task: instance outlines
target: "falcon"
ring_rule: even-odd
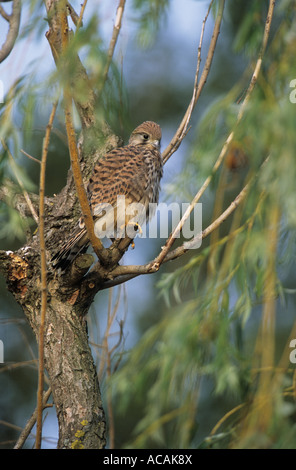
[[[87,194],[93,217],[95,235],[99,238],[107,237],[113,240],[127,235],[133,239],[141,228],[141,224],[147,221],[152,216],[159,198],[160,182],[163,172],[163,164],[160,151],[161,129],[159,125],[151,121],[145,121],[132,132],[127,146],[114,149],[103,156],[95,166],[87,187]],[[81,217],[78,225],[69,239],[52,258],[54,268],[64,270],[73,262],[76,257],[86,251],[90,243],[84,223],[83,217]]]

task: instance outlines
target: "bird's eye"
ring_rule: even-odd
[[[148,134],[143,134],[143,136],[144,140],[148,140],[149,136]]]

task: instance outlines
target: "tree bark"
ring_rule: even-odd
[[[48,282],[44,349],[45,365],[48,375],[58,419],[59,429],[59,435],[58,448],[103,448],[105,444],[105,419],[96,371],[88,341],[86,325],[84,318],[94,297],[92,289],[84,289],[83,296],[80,291],[80,279],[71,276],[59,277],[49,269],[47,274]],[[5,277],[8,288],[22,308],[38,340],[39,336],[40,312],[40,295],[41,291],[40,276],[40,259],[38,234],[33,237],[29,243],[16,252],[7,251],[0,251],[0,270]],[[51,216],[47,218],[47,232],[52,240],[58,239],[60,233],[58,212],[60,204],[65,197],[65,190],[57,197],[55,206],[50,208]],[[90,264],[91,260],[87,259],[86,267]],[[52,204],[47,200],[47,208]],[[52,227],[54,223],[58,224],[56,228]],[[84,275],[82,268],[80,278]]]
[[[47,253],[47,306],[45,324],[44,359],[58,419],[59,431],[58,448],[102,448],[106,445],[105,434],[106,425],[97,375],[88,341],[85,316],[100,286],[99,271],[96,272],[96,282],[86,280],[84,276],[93,261],[88,255],[84,255],[76,260],[71,270],[61,276],[51,268],[50,259],[72,231],[81,214],[72,172],[70,168],[65,186],[57,196],[45,198],[45,242]],[[26,245],[15,252],[0,251],[0,271],[4,275],[8,288],[22,308],[38,340],[39,335],[41,296],[40,267],[40,249],[39,236],[38,232],[29,238]],[[76,71],[72,77],[71,92],[81,120],[82,130],[78,145],[80,167],[85,185],[99,156],[120,145],[120,139],[113,135],[105,123],[95,123],[96,96],[90,87],[86,72],[77,55],[73,68]],[[45,4],[48,13],[49,29],[47,37],[58,68],[61,49],[61,18],[67,2],[58,0],[46,0]],[[19,194],[14,200],[15,207],[22,210],[22,217],[27,213],[26,201]],[[39,199],[37,195],[31,195],[31,201],[37,214],[39,206]],[[13,189],[8,187],[2,190],[1,197],[5,197]],[[83,102],[81,98],[81,83],[87,92],[83,94]],[[78,86],[80,93],[75,93]]]
[[[45,324],[44,358],[57,415],[59,427],[59,435],[58,448],[103,448],[105,444],[105,419],[96,371],[88,341],[85,317],[99,287],[99,283],[86,282],[84,276],[93,261],[93,256],[85,255],[78,258],[70,270],[62,275],[52,270],[50,260],[60,244],[64,242],[76,223],[80,213],[72,172],[69,170],[66,185],[57,196],[45,198],[45,241],[47,252],[47,306]],[[40,263],[40,252],[39,235],[38,230],[24,246],[15,252],[9,251],[0,251],[0,271],[4,275],[8,288],[22,308],[38,340],[39,336],[41,298]],[[82,136],[79,145],[80,164],[85,181],[87,181],[94,164],[101,155],[120,142],[115,136],[110,134],[105,140],[105,144],[100,143],[92,147],[92,151],[85,151]],[[22,196],[18,195],[14,200],[15,206],[24,208],[26,203]],[[31,195],[31,201],[37,213],[39,201],[38,195]],[[7,187],[8,192],[14,188]]]

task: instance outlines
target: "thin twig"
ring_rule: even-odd
[[[190,215],[194,207],[200,199],[210,183],[214,175],[217,171],[221,164],[232,140],[234,136],[234,131],[232,131],[226,140],[211,173],[207,178],[200,189],[194,197],[184,215],[175,229],[168,239],[154,263],[153,269],[158,268],[160,266],[180,232],[184,224]],[[262,63],[262,58],[266,48],[270,30],[271,21],[273,14],[275,0],[270,1],[269,8],[266,20],[261,49],[256,64],[246,95],[239,110],[237,118],[236,127],[241,120],[245,109],[258,78]]]
[[[261,69],[263,57],[267,46],[268,40],[270,33],[271,24],[276,0],[269,0],[269,6],[268,11],[265,23],[264,33],[261,48],[252,77],[243,102],[238,115],[238,121],[240,121],[247,105],[251,94],[258,79],[259,73]]]
[[[233,133],[232,131],[225,143],[217,160],[214,166],[211,174],[207,177],[202,186],[196,194],[185,212],[182,218],[176,227],[167,240],[161,251],[153,263],[152,270],[156,269],[157,270],[165,258],[176,239],[179,235],[186,221],[190,215],[193,209],[198,202],[209,185],[215,173],[218,169],[223,160],[229,145],[233,137]]]
[[[108,74],[109,70],[113,57],[115,48],[121,27],[122,19],[126,0],[119,0],[119,3],[117,9],[114,27],[113,26],[113,31],[107,54],[107,61],[103,74],[102,79],[102,83],[100,89],[102,90],[103,87],[107,79]]]
[[[102,343],[102,354],[100,357],[100,366],[98,372],[98,377],[100,382],[101,382],[104,370],[106,370],[106,374],[108,379],[110,379],[112,374],[111,363],[113,354],[120,344],[121,344],[123,335],[122,334],[123,329],[122,326],[122,322],[120,322],[119,339],[110,350],[109,345],[109,339],[112,335],[110,333],[111,328],[114,323],[114,320],[118,310],[121,294],[121,289],[118,289],[118,291],[114,306],[112,307],[113,288],[109,290],[108,310],[107,319],[107,324]],[[115,432],[114,415],[112,405],[112,401],[109,389],[107,389],[107,399],[106,397],[108,413],[109,431],[109,445],[110,449],[113,449],[115,445]],[[117,331],[114,335],[118,335]]]
[[[92,215],[85,189],[79,162],[78,152],[76,143],[76,139],[72,115],[72,98],[69,91],[65,86],[64,93],[64,105],[65,119],[68,142],[71,163],[75,185],[82,212],[84,219],[85,227],[87,231],[88,237],[93,248],[100,261],[104,264],[107,257],[106,250],[103,246],[99,238],[96,237],[94,231],[94,224]],[[68,45],[68,25],[66,12],[64,11],[62,15],[61,27],[62,39],[62,50],[64,53]]]
[[[78,25],[80,18],[82,19],[77,13],[73,7],[68,1],[67,4],[67,11],[76,27],[78,26],[79,27],[82,25],[82,21],[81,21],[79,25]]]
[[[106,359],[108,348],[108,339],[110,335],[110,330],[113,323],[114,319],[119,303],[120,292],[119,290],[118,295],[115,307],[112,314],[111,313],[112,301],[113,289],[110,289],[109,293],[108,302],[107,324],[106,328],[102,342],[102,347],[103,353],[101,358],[100,359],[100,367],[98,372],[98,376],[101,381],[106,361]]]
[[[0,4],[0,15],[8,22],[10,21],[11,15],[8,14]]]
[[[187,253],[190,249],[194,249],[199,242],[208,236],[224,222],[244,200],[255,177],[255,175],[243,188],[237,196],[218,218],[199,234],[194,237],[177,248],[167,253],[162,261],[164,263],[171,261]],[[123,283],[140,275],[145,274],[149,274],[155,272],[159,269],[160,265],[158,265],[158,256],[154,260],[144,265],[124,265],[118,266],[113,270],[111,271],[112,279],[106,281],[100,286],[100,290]],[[268,156],[261,166],[262,169],[268,161]]]
[[[41,162],[39,195],[40,199],[39,206],[39,219],[40,254],[41,260],[41,307],[39,333],[39,343],[38,347],[39,351],[38,386],[37,397],[37,417],[36,438],[35,447],[40,450],[42,437],[42,422],[43,400],[44,378],[44,343],[45,321],[47,302],[47,275],[46,258],[45,235],[45,220],[44,211],[45,189],[46,159],[47,160],[49,142],[52,126],[58,103],[56,102],[53,106],[45,134],[43,145]]]
[[[244,407],[247,406],[247,403],[242,403],[236,406],[225,414],[215,425],[213,429],[211,431],[209,435],[210,436],[214,436],[225,421],[231,416],[236,413]]]
[[[22,448],[32,429],[36,422],[37,416],[37,406],[31,417],[28,421],[25,427],[22,431],[14,447],[14,449],[20,449]],[[51,394],[51,388],[49,387],[45,393],[44,391],[43,398],[43,408],[45,408],[48,400]]]
[[[11,166],[17,181],[23,193],[25,199],[32,215],[34,219],[37,224],[39,223],[39,218],[35,210],[27,191],[26,191],[22,182],[18,175],[18,170],[14,158],[11,153],[8,147],[3,139],[1,139],[2,147],[6,150],[8,155],[11,162]]]
[[[1,8],[1,14],[5,20],[9,22],[9,30],[5,41],[1,48],[0,53],[0,63],[4,61],[8,56],[11,52],[13,48],[18,35],[20,22],[21,12],[21,0],[14,0],[11,15],[7,15],[4,9]]]
[[[204,239],[214,230],[223,223],[226,219],[238,206],[242,201],[246,195],[250,184],[249,181],[244,187],[235,199],[221,215],[200,234],[199,234],[188,242],[186,242],[175,250],[171,252],[166,254],[162,261],[162,262],[166,262],[179,257],[184,254],[190,249],[194,248],[197,243],[197,239]],[[144,265],[125,265],[116,267],[111,273],[113,278],[124,275],[129,274],[137,275],[141,274],[145,274],[155,272],[159,269],[158,258],[160,257],[156,257],[153,261]]]
[[[36,162],[37,163],[41,164],[41,161],[36,158],[32,156],[22,149],[20,149],[21,152],[30,159]]]
[[[76,31],[75,33],[79,30],[82,25],[83,17],[86,6],[88,0],[84,0],[83,5],[82,3],[81,9],[78,20],[76,26]],[[73,19],[71,15],[72,21]]]
[[[66,127],[68,139],[69,150],[73,174],[75,184],[78,198],[80,203],[81,209],[84,219],[85,227],[87,231],[90,242],[94,251],[102,263],[104,264],[107,257],[106,250],[103,246],[99,238],[96,237],[94,231],[94,223],[86,193],[80,168],[77,148],[72,116],[72,101],[67,90],[64,90],[65,116]]]

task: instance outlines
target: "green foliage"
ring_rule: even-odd
[[[96,113],[98,121],[107,120],[111,127],[121,116],[121,125],[116,128],[119,133],[122,129],[126,115],[123,109],[127,109],[127,99],[122,77],[115,63],[112,62],[108,79],[104,88],[103,75],[106,66],[108,45],[104,44],[101,38],[98,15],[94,12],[78,31],[73,33],[72,39],[62,60],[56,70],[52,60],[52,67],[45,75],[40,64],[40,57],[27,65],[26,74],[16,80],[6,92],[4,103],[0,103],[0,182],[5,186],[10,179],[19,186],[18,178],[23,187],[28,191],[38,192],[40,167],[21,153],[21,148],[34,157],[40,159],[44,134],[52,104],[59,98],[59,103],[50,145],[47,166],[47,172],[48,176],[46,189],[51,193],[55,192],[61,188],[60,178],[65,182],[65,172],[70,164],[67,150],[65,150],[66,137],[64,133],[64,120],[62,96],[62,86],[71,82],[75,76],[75,87],[76,99],[83,101],[88,99],[89,85],[98,96],[98,100]],[[29,37],[33,41],[40,41],[40,34],[44,34],[47,23],[44,18],[45,12],[43,2],[32,0],[24,9],[24,14],[31,18],[21,30],[20,40],[25,40]],[[8,233],[13,237],[23,241],[25,227],[14,210],[6,204],[1,203],[1,214],[4,225],[0,232],[0,237],[5,238]],[[88,74],[89,84],[85,83],[76,69],[77,61],[72,59],[78,54]],[[50,172],[57,164],[61,170],[58,174]],[[78,131],[82,128],[76,113],[75,117]],[[8,146],[9,154],[5,149],[2,143]],[[48,43],[48,55],[52,54]]]
[[[236,33],[233,45],[235,51],[237,52],[243,50],[250,56],[257,54],[262,42],[262,24],[264,24],[267,12],[268,4],[267,2],[257,2],[253,0],[247,0],[239,5],[238,2],[231,0],[228,11],[232,19],[232,26]]]
[[[160,26],[163,16],[167,11],[169,4],[169,0],[134,0],[133,5],[134,9],[138,11],[140,16],[137,19],[139,26],[138,34],[138,38],[139,44],[143,47],[147,47],[151,45],[155,39],[156,32]]]
[[[31,0],[25,4],[22,12],[22,16],[27,15],[27,19],[22,26],[20,33],[19,39],[22,39],[30,37],[39,40],[40,36],[45,34],[45,31],[47,26],[47,22],[45,17],[44,4],[43,0]]]
[[[294,265],[296,252],[295,201],[296,161],[295,104],[291,103],[289,84],[296,75],[293,58],[295,10],[289,19],[278,10],[272,40],[264,58],[263,70],[241,121],[235,124],[240,104],[235,102],[238,87],[216,102],[208,109],[196,130],[196,140],[179,180],[170,184],[170,194],[194,195],[200,184],[212,171],[213,165],[228,135],[234,130],[235,135],[224,166],[214,177],[203,206],[204,218],[210,223],[210,214],[220,207],[218,214],[228,206],[246,183],[250,180],[250,187],[246,198],[230,219],[207,239],[199,250],[193,250],[186,262],[161,276],[158,287],[167,307],[159,321],[145,332],[122,368],[113,377],[114,404],[120,403],[119,416],[128,412],[131,402],[137,401],[140,419],[134,429],[133,437],[125,442],[126,447],[162,447],[179,448],[200,446],[204,448],[243,447],[290,448],[295,437],[295,405],[290,401],[296,387],[291,380],[293,366],[289,361],[289,334],[292,327],[295,335],[295,316],[287,306],[294,301],[295,274],[290,277],[288,287],[285,273]],[[234,46],[253,56],[255,51],[259,52],[263,31],[263,12],[267,9],[257,2],[248,2],[249,8],[241,20]],[[237,148],[246,156],[244,165],[235,170],[228,166],[228,158]],[[207,424],[208,436],[200,434],[199,427],[205,395],[211,427]],[[221,407],[215,423],[210,404],[217,400],[227,408]],[[281,325],[280,319],[284,316],[289,326]],[[268,329],[275,321],[278,328],[274,331]],[[247,74],[240,86],[247,88]],[[159,298],[155,308],[161,308]],[[272,372],[268,375],[268,363]]]
[[[124,433],[118,437],[119,446],[133,448],[186,448],[293,447],[295,441],[295,371],[289,361],[289,334],[295,333],[295,290],[296,227],[295,194],[296,168],[295,105],[290,100],[290,81],[296,77],[295,56],[295,2],[283,1],[276,10],[270,43],[263,60],[262,70],[241,122],[237,125],[237,115],[261,47],[267,3],[252,0],[245,2],[227,1],[227,14],[233,35],[233,49],[251,60],[240,81],[229,91],[219,95],[205,110],[203,118],[191,132],[195,135],[181,174],[168,187],[170,195],[177,200],[190,200],[213,170],[213,166],[228,135],[234,130],[234,139],[222,167],[213,177],[209,188],[203,199],[204,228],[231,203],[248,180],[251,184],[247,196],[231,217],[205,240],[199,250],[193,250],[180,260],[165,266],[157,283],[158,294],[147,307],[144,318],[158,319],[145,329],[134,349],[126,354],[124,364],[116,370],[105,389],[113,393],[113,409],[117,427],[124,426]],[[99,94],[97,115],[107,120],[120,133],[127,125],[128,100],[120,67],[112,62],[107,82],[103,83],[108,47],[101,39],[99,17],[94,13],[75,35],[60,67],[41,78],[36,64],[31,63],[25,75],[12,86],[0,107],[0,136],[6,143],[12,155],[14,164],[5,148],[0,151],[0,176],[2,185],[19,180],[28,191],[38,191],[39,169],[19,152],[22,147],[38,159],[49,113],[44,113],[57,98],[62,84],[69,82],[75,73],[72,59],[78,52],[87,70],[91,87]],[[138,27],[139,44],[144,47],[151,46],[171,3],[167,0],[134,0],[133,6]],[[56,127],[62,139],[52,140],[48,163],[47,186],[53,193],[62,168],[65,173],[69,165],[66,146],[61,144],[63,137],[63,106],[58,109]],[[16,211],[12,210],[9,199],[0,208],[0,237],[21,238],[27,228]],[[37,39],[46,29],[42,1],[30,1],[31,22],[21,31],[24,39],[33,33]],[[227,162],[233,154],[244,154],[246,164],[233,170]],[[77,98],[83,99],[87,91],[83,81],[76,83]],[[170,92],[170,100],[178,99],[179,92]],[[165,83],[157,89],[164,93]],[[271,244],[276,238],[276,250]],[[267,329],[275,324],[275,331]],[[166,111],[165,101],[161,107]]]

